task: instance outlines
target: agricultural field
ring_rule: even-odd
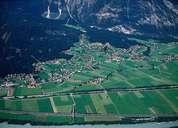
[[[45,62],[40,62],[34,65],[35,73],[27,74],[23,74],[9,75],[3,79],[0,80],[0,120],[5,120],[17,122],[43,123],[46,124],[74,124],[97,123],[129,123],[150,121],[171,120],[178,120],[178,43],[174,42],[170,43],[157,43],[153,41],[144,41],[140,40],[140,45],[133,46],[127,49],[115,48],[108,43],[104,44],[100,43],[91,43],[83,36],[79,42],[74,44],[74,46],[67,50],[65,53],[73,56],[70,60],[61,59],[57,59]],[[73,26],[65,26],[69,28]]]

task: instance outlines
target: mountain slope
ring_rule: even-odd
[[[63,15],[67,16],[68,18],[68,13],[66,7],[67,5],[69,8],[69,10],[72,16],[78,21],[83,24],[88,25],[96,26],[107,29],[108,30],[120,32],[124,32],[127,34],[133,33],[134,31],[138,33],[151,33],[164,34],[172,36],[176,36],[173,38],[176,38],[178,25],[178,0],[177,2],[172,0],[69,0],[65,0],[65,3],[63,0]]]

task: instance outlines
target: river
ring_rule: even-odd
[[[82,127],[89,128],[177,128],[178,126],[178,121],[173,121],[175,122],[167,122],[155,123],[157,122],[152,123],[148,123],[134,124],[120,124],[104,125],[74,125],[58,126],[33,126],[29,124],[23,125],[17,125],[11,124],[7,124],[7,122],[0,123],[0,128],[84,128]]]

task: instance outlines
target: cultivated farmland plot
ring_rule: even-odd
[[[101,123],[120,123],[153,121],[166,120],[178,120],[178,44],[174,42],[166,44],[150,42],[143,42],[144,45],[134,46],[128,49],[114,48],[113,46],[99,43],[89,43],[89,41],[83,38],[66,52],[74,56],[70,60],[58,59],[36,64],[36,72],[24,75],[20,74],[7,76],[4,80],[1,80],[0,97],[0,120],[4,120],[36,123],[53,124],[68,124]],[[144,55],[148,48],[151,49],[147,55]]]

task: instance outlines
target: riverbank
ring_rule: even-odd
[[[100,127],[105,128],[154,128],[152,127],[157,128],[171,128],[178,127],[178,121],[173,121],[175,122],[167,122],[155,123],[157,122],[152,123],[148,123],[134,124],[126,124],[128,125],[120,124],[104,125],[80,125],[64,126],[33,126],[29,124],[23,125],[19,125],[7,124],[7,122],[0,123],[0,128],[84,128],[82,127],[89,128],[102,128]]]

